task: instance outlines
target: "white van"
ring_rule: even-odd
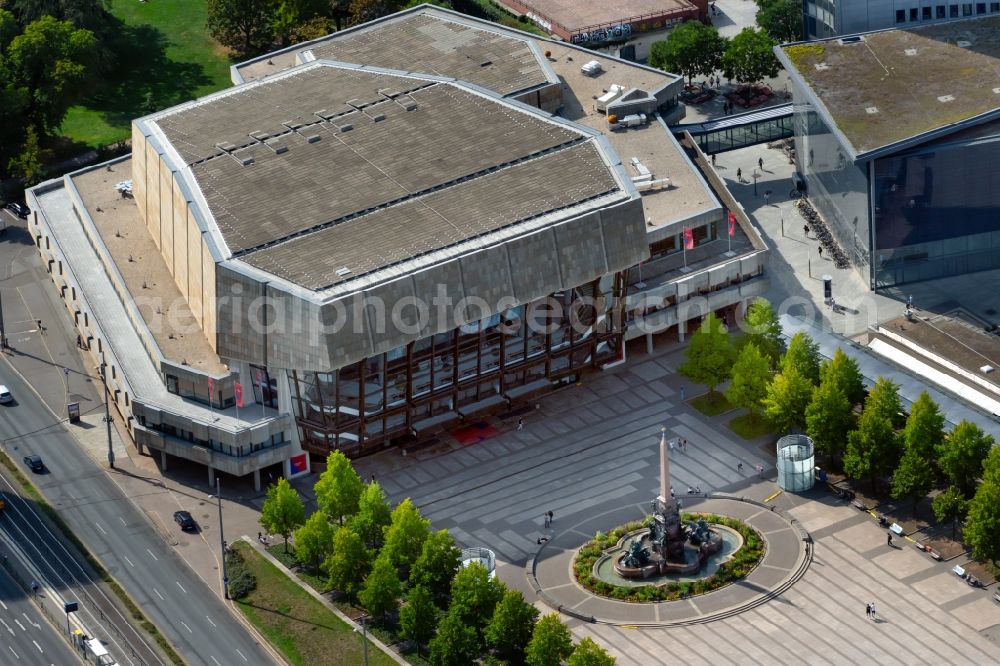
[[[0,385],[0,404],[5,404],[13,402],[13,398],[8,388],[4,385]]]

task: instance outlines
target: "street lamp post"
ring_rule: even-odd
[[[0,350],[7,349],[7,340],[5,332],[5,327],[3,317],[2,288],[0,290]]]
[[[366,623],[367,615],[362,615],[359,619],[362,628],[363,644],[363,648],[364,666],[369,666],[368,656],[367,639],[367,634]]]
[[[115,458],[113,450],[112,437],[112,422],[110,412],[110,393],[107,378],[107,365],[104,353],[102,350],[101,374],[105,390],[105,400],[106,410],[105,419],[107,430],[108,453],[107,456],[110,468],[115,469]]]
[[[758,192],[757,189],[757,185],[758,175],[756,167],[753,172],[754,186],[754,196],[757,196]]]
[[[222,561],[222,568],[224,592],[224,598],[229,600],[228,587],[228,578],[226,560],[226,542],[224,536],[222,507],[221,490],[221,476],[216,474],[216,495],[218,507],[219,522],[220,542]]]

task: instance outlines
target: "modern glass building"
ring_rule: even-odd
[[[911,29],[886,31],[809,43],[778,46],[777,55],[789,71],[793,92],[797,168],[805,181],[810,202],[819,211],[858,271],[876,289],[1000,267],[1000,176],[994,166],[1000,158],[1000,82],[994,73],[1000,63],[1000,47],[993,38],[1000,30],[1000,16]]]
[[[807,39],[825,39],[831,37],[869,31],[893,28],[906,28],[938,22],[990,15],[1000,14],[1000,2],[958,2],[948,0],[804,0],[803,5],[803,18],[804,34]]]

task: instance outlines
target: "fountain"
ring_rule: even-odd
[[[704,519],[685,522],[680,519],[680,502],[670,493],[667,429],[663,427],[660,445],[660,494],[652,503],[652,525],[624,536],[619,546],[630,540],[623,554],[613,560],[614,573],[625,580],[667,576],[688,576],[699,573],[714,555],[725,555],[737,549],[742,538],[735,531],[717,526],[710,527]],[[594,570],[603,579],[605,573],[599,563]]]

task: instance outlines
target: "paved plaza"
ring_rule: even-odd
[[[675,372],[684,355],[680,347],[664,345],[652,358],[631,351],[630,363],[540,399],[540,409],[526,417],[520,432],[513,422],[501,423],[499,435],[465,447],[447,442],[405,457],[396,450],[356,461],[363,479],[374,474],[395,502],[410,496],[435,526],[448,528],[464,546],[487,546],[497,551],[499,576],[546,612],[552,612],[529,585],[526,570],[542,536],[552,536],[587,522],[588,531],[595,516],[623,506],[648,507],[658,488],[658,443],[661,424],[689,441],[688,452],[676,452],[671,459],[672,484],[682,498],[688,486],[762,500],[778,490],[772,481],[756,478],[754,464],[765,464],[765,477],[773,478],[773,452],[764,442],[746,443],[727,430],[724,417],[708,420],[678,398],[683,385],[688,399],[696,391]],[[621,664],[798,663],[914,663],[983,664],[1000,662],[1000,609],[992,599],[992,590],[972,589],[949,571],[954,562],[936,562],[910,546],[887,548],[885,533],[870,516],[818,489],[803,497],[782,493],[771,502],[783,517],[797,521],[814,539],[814,558],[802,577],[787,590],[757,607],[711,622],[665,627],[639,627],[654,611],[636,606],[635,624],[625,624],[624,616],[612,618],[617,624],[590,623],[563,615],[577,637],[590,636],[613,651]],[[864,605],[875,600],[879,620],[866,619]],[[543,513],[554,511],[553,530],[545,529]],[[580,544],[593,534],[577,529]]]

